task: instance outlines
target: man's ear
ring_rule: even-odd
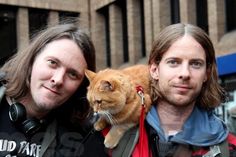
[[[153,62],[150,66],[149,71],[151,76],[154,80],[158,80],[159,78],[159,76],[158,65],[154,63]]]

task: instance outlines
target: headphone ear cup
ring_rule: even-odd
[[[10,119],[13,123],[17,123],[18,124],[25,120],[26,118],[26,110],[23,104],[17,102],[11,105],[10,106],[9,111],[9,115]]]
[[[30,118],[26,119],[26,120],[22,122],[21,127],[21,128],[24,133],[28,135],[32,135],[38,131],[41,127],[41,124],[39,120],[35,118]]]
[[[9,115],[11,122],[12,122],[17,126],[18,126],[21,131],[25,134],[28,135],[32,135],[38,131],[41,127],[41,125],[42,125],[38,119],[34,118],[27,118],[27,114],[24,105],[18,102],[14,103],[15,104],[10,105],[9,110]]]

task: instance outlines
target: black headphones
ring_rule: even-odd
[[[19,128],[25,135],[30,136],[34,134],[42,128],[42,126],[45,126],[46,120],[41,120],[34,118],[27,118],[27,115],[26,110],[23,104],[19,103],[20,102],[16,102],[11,105],[10,104],[9,111],[9,115],[11,122],[12,122],[19,127]]]

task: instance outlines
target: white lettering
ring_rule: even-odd
[[[30,147],[30,155],[31,155],[35,156],[37,145],[35,144],[31,144]]]
[[[9,154],[4,157],[16,157],[18,156],[14,155],[13,156]]]
[[[1,140],[0,141],[0,151],[12,151],[16,148],[16,144],[15,141]]]
[[[0,140],[0,151],[4,151],[3,148],[3,140]]]
[[[8,145],[7,151],[13,151],[16,147],[16,143],[14,141],[10,141],[9,140]]]
[[[22,153],[26,153],[26,155],[29,155],[29,151],[30,153],[29,148],[29,143],[26,143],[24,146],[23,150],[22,148]]]
[[[21,143],[20,141],[20,147],[18,153],[22,152],[23,149],[26,144],[26,141],[22,141]]]
[[[24,156],[36,157],[40,157],[39,156],[41,149],[41,145],[37,145],[36,143],[30,143],[26,141],[23,141],[19,143],[20,147],[19,146],[18,154],[24,154]],[[11,141],[0,139],[0,151],[12,152],[13,151],[16,149],[18,144],[14,141]],[[9,154],[4,157],[16,157],[18,156],[14,155]]]
[[[37,145],[36,153],[36,157],[39,157],[39,154],[41,150],[41,145]]]

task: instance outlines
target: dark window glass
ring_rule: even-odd
[[[234,0],[225,0],[226,14],[226,32],[232,31],[232,30],[236,29],[236,1]]]
[[[69,12],[59,12],[59,19],[60,23],[64,21],[70,20],[71,22],[75,21],[76,23],[76,19],[77,21],[79,17],[79,13]]]
[[[44,29],[47,25],[48,21],[48,17],[49,13],[47,10],[35,9],[29,9],[29,27],[30,37],[31,39],[33,35],[42,29]]]
[[[140,2],[140,6],[141,14],[140,19],[141,23],[140,21],[141,25],[141,40],[142,50],[141,48],[142,52],[142,56],[145,57],[146,55],[145,39],[145,28],[144,13],[144,0],[141,0]]]
[[[128,29],[127,24],[127,16],[126,5],[126,1],[117,1],[117,5],[121,8],[122,16],[122,27],[123,31],[122,29],[123,37],[123,60],[124,62],[128,62],[129,60],[128,45],[128,34],[127,27]]]
[[[173,24],[181,22],[180,21],[180,17],[179,4],[179,0],[170,0],[171,8],[171,23]]]
[[[201,27],[206,32],[208,33],[208,20],[207,5],[207,0],[196,0],[196,9],[197,15],[196,13],[197,17],[196,16],[197,20],[197,26]]]
[[[105,7],[100,9],[99,8],[98,13],[100,13],[103,17],[104,15],[105,23],[105,34],[106,32],[105,36],[106,40],[105,38],[106,44],[106,65],[107,67],[111,67],[111,55],[110,51],[111,53],[110,46],[110,39],[109,24],[109,18],[108,11],[108,7]]]
[[[13,54],[16,53],[17,42],[16,35],[16,8],[2,5],[0,5],[0,53],[0,66],[4,63],[7,58]]]

